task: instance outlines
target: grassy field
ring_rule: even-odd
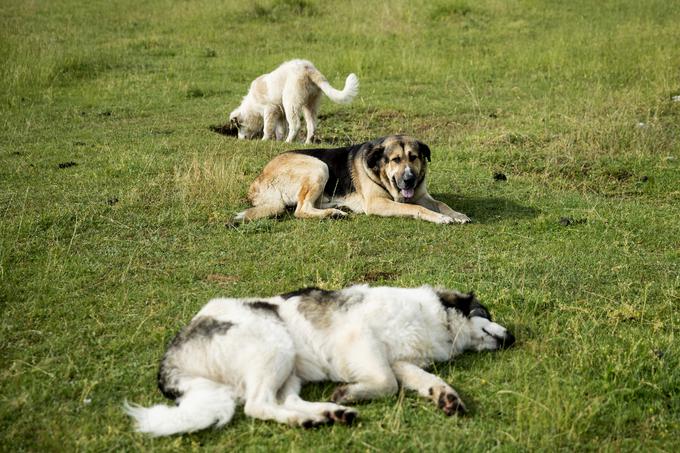
[[[305,0],[141,1],[4,0],[0,6],[0,287],[0,451],[44,451],[195,450],[506,451],[531,450],[678,451],[680,426],[680,352],[678,348],[680,288],[680,102],[672,101],[680,92],[680,2],[664,0],[634,1],[319,1]],[[246,418],[241,410],[227,428],[156,440],[135,433],[120,407],[124,398],[144,405],[164,401],[155,387],[156,367],[167,343],[209,298],[220,295],[272,295],[307,285],[335,288],[357,282],[411,286],[427,284],[474,290],[499,321],[516,333],[518,345],[504,352],[468,355],[434,369],[460,392],[472,414],[451,419],[410,393],[360,405],[359,426],[303,430]],[[412,220],[353,215],[342,221],[265,220],[234,228],[224,224],[246,205],[246,187],[266,161],[291,145],[238,140],[211,132],[209,126],[223,124],[254,78],[293,57],[310,59],[338,87],[350,71],[359,74],[361,93],[350,107],[323,102],[319,134],[324,143],[351,143],[399,132],[414,135],[432,146],[430,192],[475,220],[467,226],[440,226]],[[306,386],[306,398],[328,399],[332,384]]]

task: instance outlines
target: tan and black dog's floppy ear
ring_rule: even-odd
[[[429,146],[419,141],[417,141],[420,154],[429,162],[431,161],[431,152]]]
[[[369,144],[370,148],[365,152],[367,166],[375,172],[379,172],[379,165],[380,160],[384,157],[384,151],[385,149],[381,142],[374,144]]]

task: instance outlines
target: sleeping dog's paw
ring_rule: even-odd
[[[356,411],[352,409],[343,407],[334,411],[324,413],[328,418],[336,422],[345,424],[351,426],[354,422],[358,415]]]
[[[350,426],[354,423],[358,415],[356,411],[352,409],[344,407],[340,407],[332,411],[325,411],[319,416],[299,421],[299,424],[306,429],[332,425],[337,422]]]
[[[320,418],[312,418],[303,420],[299,422],[302,427],[306,429],[316,428],[322,426],[326,426],[331,425],[335,422],[331,418],[325,417]]]
[[[429,389],[429,393],[431,398],[444,413],[448,416],[450,416],[456,413],[463,416],[467,411],[465,406],[455,391],[450,386],[441,386],[434,386]]]

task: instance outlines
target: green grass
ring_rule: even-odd
[[[680,105],[671,98],[680,93],[680,3],[671,1],[314,1],[310,0],[53,2],[6,0],[0,10],[0,216],[0,444],[3,450],[72,451],[227,449],[277,450],[430,451],[543,450],[678,451],[680,424],[680,353],[677,347],[680,282]],[[120,405],[125,398],[146,405],[164,400],[155,388],[155,371],[166,344],[209,298],[220,295],[268,295],[314,284],[330,289],[360,281],[396,285],[442,285],[476,292],[498,319],[518,336],[517,346],[505,352],[464,356],[434,369],[458,390],[472,411],[468,418],[449,418],[410,393],[360,405],[360,425],[307,431],[246,418],[241,411],[227,428],[156,440],[135,434]],[[470,225],[444,227],[411,220],[353,216],[344,221],[265,220],[234,229],[224,225],[245,203],[247,186],[268,159],[290,146],[280,143],[242,142],[210,132],[209,126],[224,123],[253,78],[294,57],[310,58],[337,87],[351,71],[360,75],[360,96],[348,107],[324,101],[319,132],[326,143],[358,142],[398,131],[415,135],[432,146],[430,192],[476,220]],[[327,400],[332,384],[306,386],[305,397]],[[507,182],[493,181],[495,171],[507,174]]]

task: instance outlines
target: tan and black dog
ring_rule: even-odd
[[[249,188],[248,197],[253,206],[237,215],[235,221],[247,221],[279,215],[288,207],[295,207],[295,216],[301,218],[345,217],[346,213],[336,208],[345,207],[354,212],[386,216],[411,217],[441,224],[471,222],[467,216],[453,210],[443,202],[433,199],[427,191],[426,180],[427,167],[431,152],[427,145],[411,137],[399,135],[395,135],[352,146],[333,149],[309,149],[286,152],[271,160]]]

